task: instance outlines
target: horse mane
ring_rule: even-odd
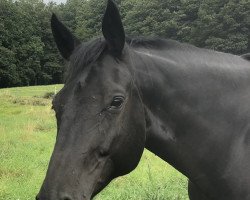
[[[136,48],[146,48],[157,49],[159,50],[167,47],[170,48],[176,47],[181,45],[182,43],[179,42],[174,40],[168,39],[164,39],[156,37],[151,38],[145,37],[138,37],[132,38],[128,37],[127,39],[126,37],[126,41],[129,46]]]
[[[107,45],[105,39],[101,37],[89,41],[81,43],[74,51],[70,58],[70,61],[68,66],[67,66],[64,78],[65,83],[66,83],[73,79],[85,69],[85,67],[98,60],[101,56],[105,50]],[[127,45],[133,48],[139,48],[154,49],[158,50],[162,49],[167,48],[171,49],[180,47],[185,48],[195,47],[191,45],[183,43],[178,42],[174,40],[158,38],[153,38],[139,37],[133,38],[127,37],[126,40]]]

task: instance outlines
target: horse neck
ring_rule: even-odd
[[[227,78],[220,77],[220,73],[225,74],[224,69],[216,70],[207,68],[206,63],[202,63],[205,67],[199,66],[200,58],[193,58],[198,60],[198,64],[186,62],[191,54],[178,59],[175,50],[166,52],[162,52],[142,50],[136,50],[135,53],[139,57],[135,68],[136,84],[140,89],[143,101],[146,109],[147,129],[147,135],[146,148],[166,161],[188,177],[192,179],[201,179],[208,174],[207,168],[210,172],[214,168],[214,175],[225,167],[227,159],[223,160],[220,158],[227,155],[229,146],[232,140],[230,138],[235,137],[231,134],[239,128],[229,124],[233,121],[240,124],[240,119],[235,119],[229,111],[229,108],[234,110],[236,105],[229,105],[220,106],[222,100],[229,98],[237,98],[237,83],[233,81],[227,84]],[[241,74],[235,74],[229,70],[228,77],[237,79],[245,76]],[[245,82],[242,84],[249,84],[249,79]],[[225,90],[225,95],[220,93]],[[215,55],[214,60],[219,59]],[[203,159],[205,155],[208,159]]]
[[[174,128],[176,125],[172,118],[171,113],[176,112],[180,112],[179,110],[173,111],[171,108],[174,102],[175,106],[182,103],[173,96],[177,91],[177,87],[170,82],[175,79],[174,77],[178,74],[175,61],[170,58],[163,57],[156,52],[140,50],[136,51],[139,56],[140,64],[136,66],[136,83],[140,90],[145,107],[146,115],[147,133],[146,148],[157,155],[161,158],[169,163],[182,172],[186,171],[183,162],[184,160],[180,158],[181,151],[185,152],[184,148],[179,148],[179,140],[177,140],[177,136]]]

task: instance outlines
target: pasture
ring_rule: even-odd
[[[40,187],[47,169],[49,159],[55,142],[56,126],[54,112],[51,108],[51,98],[46,98],[46,94],[60,90],[63,85],[46,86],[28,87],[5,89],[0,89],[0,200],[33,200]],[[187,200],[187,179],[173,168],[153,154],[145,150],[142,158],[138,167],[130,174],[116,179],[103,191],[94,200]]]

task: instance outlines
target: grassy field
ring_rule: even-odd
[[[45,94],[49,92],[57,92],[63,86],[59,85],[51,86],[27,87],[20,88],[2,89],[0,91],[0,200],[33,200],[40,187],[44,177],[55,140],[56,127],[55,122],[54,113],[51,109],[51,99],[44,98]],[[187,179],[170,166],[151,153],[145,150],[141,161],[136,170],[126,176],[118,178],[112,182],[109,186],[96,197],[95,200],[187,200]]]

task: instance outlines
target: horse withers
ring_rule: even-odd
[[[144,148],[154,153],[188,177],[189,181],[189,196],[191,200],[250,200],[250,100],[250,62],[243,57],[199,48],[186,44],[182,44],[172,40],[156,39],[130,39],[126,38],[118,9],[112,0],[108,0],[107,8],[102,21],[102,29],[103,37],[82,43],[53,15],[51,21],[52,30],[56,44],[62,56],[69,61],[65,85],[53,100],[53,107],[56,113],[57,123],[58,128],[56,142],[45,179],[37,198],[39,200],[90,200],[113,179],[131,172],[138,164]]]

